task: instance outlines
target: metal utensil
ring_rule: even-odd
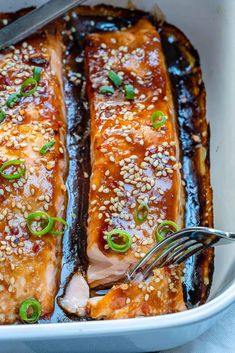
[[[143,280],[151,274],[153,269],[159,267],[179,265],[181,263],[191,256],[201,251],[206,248],[213,246],[228,244],[235,240],[235,233],[227,232],[215,229],[204,227],[194,227],[183,229],[166,237],[165,239],[155,245],[141,260],[127,275],[127,280],[132,280],[139,274]]]
[[[51,21],[59,17],[76,6],[82,4],[87,0],[51,0],[40,7],[36,9],[21,17],[9,25],[0,30],[0,50],[8,46],[16,43],[24,39]]]

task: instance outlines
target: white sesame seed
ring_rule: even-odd
[[[144,300],[147,301],[149,300],[149,294],[145,294]]]

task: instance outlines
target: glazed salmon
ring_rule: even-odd
[[[65,182],[67,167],[65,143],[66,125],[62,83],[62,49],[59,25],[52,25],[28,40],[0,54],[0,99],[2,118],[0,124],[0,168],[4,163],[14,160],[19,160],[24,163],[18,167],[20,172],[25,167],[25,172],[20,178],[9,180],[0,175],[0,323],[11,323],[18,319],[19,306],[25,299],[34,298],[40,302],[42,309],[42,317],[50,315],[54,307],[54,300],[58,287],[61,258],[61,235],[57,236],[50,234],[35,237],[29,230],[26,223],[29,215],[37,211],[42,211],[53,217],[65,217],[66,206],[67,200]],[[25,80],[33,77],[34,67],[39,68],[38,85],[36,91],[31,94],[21,96],[12,107],[8,107],[6,103],[10,95],[20,91]],[[14,174],[17,170],[13,167],[6,167],[3,174]],[[41,148],[50,145],[46,152],[42,153]],[[61,230],[61,224],[56,224],[56,228]]]
[[[108,285],[123,278],[129,268],[140,260],[156,241],[156,226],[166,220],[171,220],[182,226],[184,214],[184,193],[180,169],[179,148],[179,143],[177,135],[175,113],[170,84],[162,51],[160,37],[154,26],[146,19],[141,19],[135,26],[121,31],[106,33],[97,33],[88,35],[86,49],[87,89],[90,107],[91,121],[91,153],[92,167],[87,235],[88,239],[87,251],[89,260],[89,266],[87,275],[90,286],[95,287],[102,285]],[[108,233],[115,229],[119,229],[130,234],[132,241],[131,247],[124,253],[116,252],[109,248],[105,239]],[[148,215],[146,221],[139,224],[135,216],[139,206],[144,203],[148,206]],[[152,118],[157,111],[163,113],[166,118],[165,124],[157,128]],[[131,85],[134,89],[134,99],[126,98],[125,85]],[[109,77],[111,70],[121,78],[119,88]],[[113,88],[113,94],[101,94],[104,85]]]
[[[118,319],[131,318],[145,316],[152,316],[178,312],[186,310],[182,289],[181,268],[174,269],[165,268],[154,270],[154,275],[145,282],[140,281],[136,282],[124,283],[118,286],[113,286],[111,290],[103,297],[94,297],[87,301],[87,311],[92,318],[99,319]]]

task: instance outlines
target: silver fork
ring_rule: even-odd
[[[166,237],[165,239],[155,245],[127,275],[127,280],[129,281],[135,279],[137,275],[141,275],[141,279],[145,279],[151,274],[153,269],[166,266],[173,266],[178,265],[191,256],[209,247],[214,246],[228,244],[235,240],[235,233],[227,232],[211,228],[203,227],[192,227],[183,229]]]

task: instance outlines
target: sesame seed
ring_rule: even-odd
[[[144,299],[146,301],[150,300],[149,299],[149,294],[145,294]]]
[[[50,201],[50,199],[49,195],[45,195],[45,201],[49,203]]]

